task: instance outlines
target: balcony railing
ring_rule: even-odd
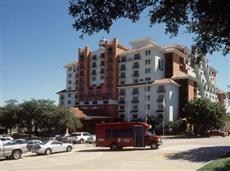
[[[135,103],[139,103],[139,100],[133,100],[130,102]]]

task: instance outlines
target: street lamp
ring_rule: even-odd
[[[144,120],[147,124],[147,84],[149,80],[150,82],[151,78],[149,77],[145,77],[144,82],[145,80],[145,111]],[[140,81],[143,81],[143,79],[140,79]]]

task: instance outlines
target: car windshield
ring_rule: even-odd
[[[44,145],[50,142],[50,140],[45,141],[41,142],[42,145]]]
[[[9,141],[6,145],[13,145],[18,144],[16,142],[12,140],[13,141]]]
[[[151,136],[155,134],[153,133],[149,130],[147,130],[146,133],[146,135]]]

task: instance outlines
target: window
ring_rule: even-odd
[[[133,105],[132,108],[132,110],[138,110],[138,105]]]
[[[69,79],[68,84],[71,84],[73,82],[70,80]]]
[[[68,91],[72,90],[71,89],[71,87],[68,87]]]
[[[105,58],[103,57],[105,56],[103,52],[101,55],[101,58]]]
[[[113,51],[113,47],[108,47],[108,53],[112,53]]]
[[[125,83],[125,81],[120,81],[120,85],[124,85]]]
[[[71,97],[71,93],[68,93],[68,97]]]
[[[92,81],[95,81],[96,79],[96,77],[92,77]]]
[[[124,110],[125,108],[125,106],[124,105],[120,105],[119,109],[120,107],[120,110]]]
[[[133,119],[137,119],[138,115],[137,114],[133,114]]]
[[[134,68],[139,68],[139,63],[138,62],[134,62],[133,67]]]
[[[102,68],[100,72],[102,74],[104,74],[104,68]]]
[[[113,129],[112,132],[112,137],[118,137],[118,130],[117,129]]]
[[[157,92],[160,93],[164,93],[165,91],[165,86],[163,85],[159,86],[158,85],[158,89]]]
[[[126,57],[125,56],[121,58],[121,62],[126,62]]]
[[[68,100],[68,104],[70,105],[71,104],[71,100]]]
[[[146,56],[151,54],[151,51],[150,50],[146,50],[145,53]]]
[[[104,76],[101,76],[100,79],[103,80],[104,78]]]
[[[148,85],[147,90],[148,91],[152,90],[151,89]]]
[[[72,71],[72,67],[70,67],[69,66],[68,71]]]
[[[135,95],[139,94],[139,92],[138,88],[133,88],[133,93],[132,91],[133,95]]]
[[[125,70],[126,68],[125,64],[123,64],[120,66],[120,70]]]
[[[146,68],[145,71],[145,73],[150,73],[151,69],[150,68]]]
[[[125,73],[121,73],[120,77],[123,78],[125,78]]]
[[[132,137],[133,134],[132,129],[133,128],[128,128],[126,134],[127,137]]]
[[[92,58],[94,59],[92,60],[94,60],[98,59],[97,58],[96,54],[95,56],[94,54]]]
[[[64,100],[64,95],[61,95],[60,98],[62,100]]]
[[[145,62],[146,65],[151,63],[151,60],[150,59],[146,59]]]
[[[138,79],[134,79],[133,82],[135,84],[139,83],[138,82]]]
[[[134,77],[138,77],[139,75],[139,71],[134,71],[133,74]]]
[[[159,59],[158,62],[158,66],[160,70],[163,70],[164,64],[162,59]]]
[[[107,139],[111,137],[111,130],[110,129],[106,129],[105,132],[105,138]]]
[[[135,54],[134,56],[134,60],[139,60],[140,58],[140,54]]]
[[[93,68],[97,67],[96,64],[96,62],[93,62],[92,65]]]
[[[148,110],[150,110],[150,104],[148,104],[147,107]]]
[[[163,110],[164,109],[164,105],[160,104],[158,106],[158,110]]]
[[[99,65],[104,66],[104,61],[101,61],[101,64]]]
[[[92,70],[92,75],[96,75],[96,70]]]
[[[120,91],[119,95],[125,95],[125,89],[120,89]]]
[[[118,133],[118,137],[124,138],[125,136],[125,129],[119,129]]]
[[[164,95],[159,95],[157,101],[157,102],[161,102],[161,104],[164,100]]]
[[[149,94],[147,97],[147,100],[150,100],[151,96]]]
[[[72,78],[72,76],[71,72],[70,74],[68,74],[69,79],[71,76]]]
[[[120,119],[124,119],[125,117],[125,115],[124,114],[120,114]]]

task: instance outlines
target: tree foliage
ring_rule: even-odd
[[[5,127],[5,128],[10,130],[10,134],[11,132],[11,130],[16,127],[17,121],[17,114],[19,110],[19,108],[17,104],[17,101],[15,100],[10,100],[8,101],[7,101],[5,106],[1,108],[0,109],[0,120],[1,126]]]
[[[197,133],[203,134],[212,129],[220,129],[224,127],[224,119],[226,114],[226,110],[223,106],[216,102],[212,102],[208,99],[205,99],[199,98],[192,101],[190,101],[186,104],[184,109],[187,116],[188,123],[193,124]]]
[[[30,137],[33,132],[38,132],[38,130],[43,131],[55,131],[59,133],[63,133],[66,128],[72,129],[76,129],[82,126],[82,125],[79,119],[77,119],[69,109],[64,107],[56,106],[53,101],[47,100],[37,100],[33,99],[28,101],[24,101],[23,103],[17,104],[16,101],[12,100],[6,103],[6,105],[0,109],[0,125],[8,129],[16,128],[16,127],[24,129],[28,133]]]
[[[230,1],[226,0],[219,1],[217,0],[185,0],[181,1],[177,0],[125,0],[127,1],[119,0],[70,0],[69,13],[75,20],[73,26],[76,31],[81,31],[81,37],[86,34],[91,35],[102,30],[109,32],[114,21],[121,18],[125,18],[130,20],[133,22],[137,22],[140,18],[141,13],[145,10],[147,10],[149,14],[150,26],[152,26],[156,23],[164,23],[166,26],[166,33],[168,33],[172,36],[178,35],[180,26],[186,26],[187,32],[195,34],[194,40],[195,42],[192,48],[192,53],[197,55],[199,60],[201,60],[202,56],[208,53],[213,53],[211,52],[222,50],[224,55],[228,54],[230,50]]]

